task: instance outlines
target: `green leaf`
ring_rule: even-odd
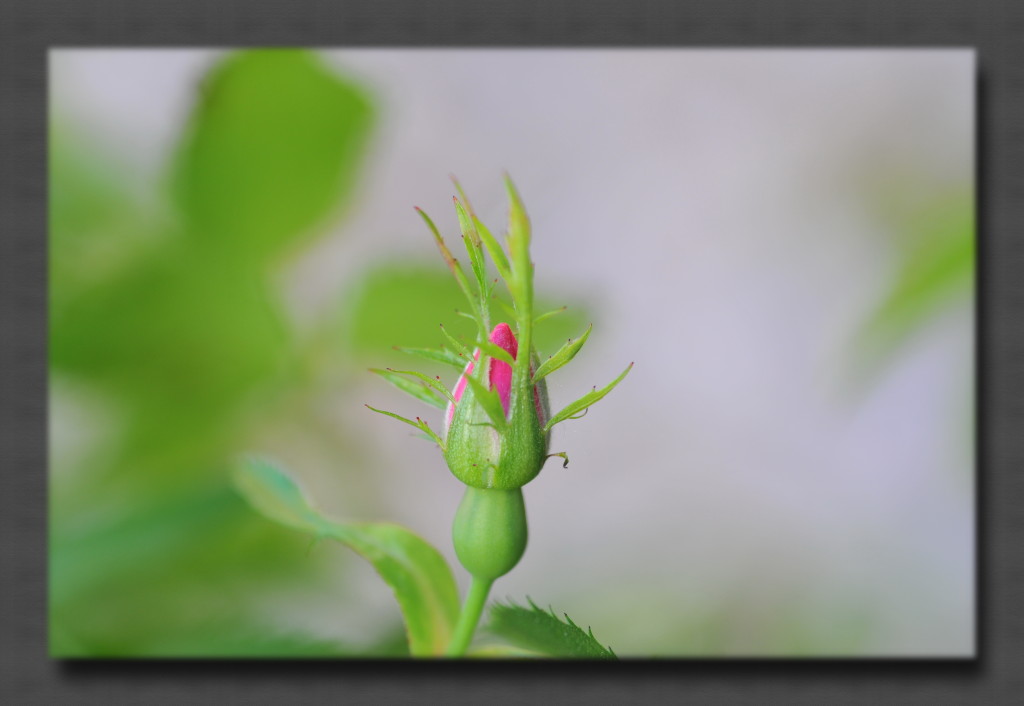
[[[591,333],[593,327],[590,325],[581,337],[575,340],[570,339],[565,345],[538,368],[534,374],[533,379],[535,383],[547,375],[560,368],[572,360],[582,347]]]
[[[394,592],[405,620],[411,655],[417,656],[442,654],[450,638],[459,610],[457,590],[451,571],[441,554],[423,539],[403,527],[380,523],[341,523],[326,517],[312,507],[292,479],[266,461],[250,459],[238,464],[233,477],[237,487],[254,508],[271,520],[317,537],[331,537],[345,544],[369,561]]]
[[[632,361],[623,372],[614,380],[602,389],[593,391],[585,395],[569,405],[551,418],[545,426],[545,431],[549,430],[555,425],[571,417],[577,413],[587,408],[601,399],[605,396],[620,382],[624,379],[633,366]]]
[[[397,388],[418,399],[439,409],[444,409],[447,403],[428,387],[410,380],[399,373],[402,371],[398,371],[375,369],[369,370],[382,377]]]
[[[219,247],[230,257],[264,259],[293,245],[295,237],[309,234],[329,216],[355,181],[356,172],[368,142],[372,111],[367,95],[353,84],[341,79],[310,51],[266,49],[240,52],[229,56],[209,73],[200,87],[199,104],[192,116],[174,170],[172,184],[177,203],[188,224],[191,238],[206,246]]]
[[[589,628],[585,633],[565,614],[565,623],[557,617],[553,611],[547,612],[540,609],[530,600],[530,609],[513,603],[492,605],[488,630],[505,638],[518,647],[551,656],[560,657],[593,658],[613,659],[617,657],[612,650],[598,642]]]
[[[432,258],[428,263],[383,261],[361,273],[337,301],[337,333],[334,339],[339,357],[356,355],[375,367],[393,363],[392,368],[409,359],[395,353],[395,345],[424,349],[434,349],[443,344],[457,354],[461,352],[458,346],[448,345],[438,328],[441,322],[449,322],[452,334],[477,337],[477,327],[451,315],[454,309],[464,305],[464,299],[458,287],[453,286],[450,274]]]

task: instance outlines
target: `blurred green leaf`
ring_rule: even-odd
[[[323,223],[353,184],[372,115],[365,93],[335,76],[310,53],[301,51],[254,51],[230,55],[211,72],[177,157],[169,196],[131,175],[111,154],[92,148],[83,136],[52,128],[50,151],[50,371],[101,403],[104,416],[96,425],[103,445],[50,471],[50,653],[61,656],[169,654],[199,656],[280,647],[282,654],[338,652],[337,646],[275,637],[262,615],[258,597],[297,583],[321,581],[324,563],[302,555],[306,544],[255,516],[232,487],[224,463],[246,439],[258,403],[273,402],[304,363],[305,351],[296,345],[269,273],[270,260]],[[176,198],[182,219],[174,221],[165,201]],[[65,402],[51,387],[51,405]]]
[[[389,524],[345,524],[327,518],[311,507],[297,485],[276,467],[262,460],[248,460],[237,465],[234,479],[241,492],[257,510],[272,520],[315,536],[330,537],[342,542],[368,560],[394,591],[406,622],[411,654],[418,656],[442,654],[450,638],[459,610],[457,590],[450,569],[442,556],[425,541],[405,528]]]
[[[323,567],[303,559],[305,544],[289,533],[260,521],[229,484],[210,482],[165,499],[138,492],[130,494],[130,502],[105,503],[95,497],[93,512],[50,512],[49,565],[50,654],[54,656],[129,656],[150,653],[169,640],[196,656],[205,656],[206,640],[217,636],[208,631],[208,624],[228,622],[240,629],[266,632],[264,621],[242,597],[254,595],[254,588],[280,590],[287,581],[319,581]]]
[[[974,280],[975,250],[974,207],[970,194],[956,193],[941,201],[893,219],[901,237],[900,265],[895,277],[877,306],[856,332],[854,350],[862,375],[877,371],[919,330],[932,318],[948,306],[969,297]]]
[[[403,358],[394,347],[437,348],[446,341],[439,323],[471,348],[477,336],[472,321],[453,315],[457,309],[465,309],[466,302],[457,285],[442,265],[433,266],[414,263],[380,263],[368,272],[345,299],[346,306],[338,337],[347,350],[368,361],[400,365]],[[557,350],[567,338],[586,326],[591,314],[587,309],[574,303],[562,316],[552,318],[535,327],[536,348],[543,352]],[[539,309],[553,309],[565,302],[554,304],[542,297],[538,302]]]
[[[48,160],[49,291],[48,304],[50,311],[59,313],[92,288],[128,269],[140,258],[149,255],[160,243],[154,228],[153,218],[139,202],[139,196],[131,187],[130,176],[125,167],[67,126],[53,124],[49,131]]]
[[[230,247],[232,258],[272,256],[327,217],[354,181],[360,157],[364,154],[373,113],[364,91],[338,77],[310,51],[273,49],[235,53],[213,69],[203,81],[199,105],[193,116],[176,165],[173,184],[178,203],[190,226],[191,236],[201,242]]]
[[[194,640],[159,640],[151,649],[149,656],[167,658],[305,658],[356,656],[367,656],[367,651],[340,645],[332,641],[317,639],[302,635],[276,633],[267,628],[257,629],[252,625],[227,623],[211,626],[199,644]]]
[[[585,633],[565,614],[565,623],[552,612],[543,611],[530,600],[530,609],[512,603],[493,605],[490,611],[489,631],[505,638],[518,647],[550,656],[615,659],[614,652],[597,641],[589,629]]]
[[[506,645],[489,645],[474,649],[466,655],[470,657],[489,657],[505,659],[546,657],[546,655],[533,651]]]

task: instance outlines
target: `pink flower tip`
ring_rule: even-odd
[[[512,385],[513,367],[505,361],[491,358],[488,373],[488,388],[497,392],[506,418],[509,413]],[[489,342],[504,350],[516,361],[518,352],[518,342],[510,326],[503,322],[496,325],[488,337]],[[480,359],[480,350],[475,350],[473,356],[473,360],[467,364],[454,389],[452,395],[456,403],[461,399],[466,387],[466,377],[472,374],[475,361]],[[534,391],[535,405],[539,419],[543,420],[544,416],[539,394],[535,386]],[[451,423],[454,416],[454,405],[449,403],[446,410],[445,421],[446,430]]]

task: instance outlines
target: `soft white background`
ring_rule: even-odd
[[[539,288],[592,302],[596,328],[583,354],[549,381],[555,409],[637,362],[628,379],[582,420],[559,425],[551,447],[571,454],[569,470],[553,462],[525,489],[532,540],[522,564],[496,584],[495,596],[532,599],[565,611],[622,654],[670,652],[710,623],[729,636],[709,653],[783,650],[777,640],[790,620],[825,652],[839,633],[863,634],[858,649],[878,654],[963,655],[974,650],[973,451],[970,447],[973,318],[969,301],[947,309],[912,339],[871,387],[854,396],[844,394],[851,337],[884,293],[896,271],[892,232],[871,203],[877,185],[896,173],[920,196],[971,182],[973,166],[974,56],[969,50],[642,51],[325,51],[327,60],[373,93],[381,120],[348,220],[280,273],[286,298],[300,328],[337,297],[350,275],[388,255],[433,258],[432,242],[410,206],[423,206],[448,234],[456,231],[448,173],[456,174],[492,230],[504,224],[503,169],[512,174],[531,214]],[[90,128],[145,174],[162,169],[193,101],[196,83],[218,51],[73,51],[51,54],[53,106]],[[372,517],[328,477],[330,462],[311,456],[306,471],[323,507],[355,519],[396,521],[418,530],[454,561],[448,532],[461,489],[436,453],[389,420],[365,412],[362,401],[387,400],[398,411],[414,409],[372,379],[328,400],[327,414],[378,449],[364,471],[382,491],[384,517]],[[390,593],[362,566],[356,588],[343,599],[312,594],[275,604],[282,622],[357,640],[395,610]]]

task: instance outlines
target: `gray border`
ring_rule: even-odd
[[[1012,323],[1022,314],[1024,250],[1011,236],[1011,224],[1024,223],[1024,43],[1024,5],[1007,2],[856,0],[675,2],[595,0],[520,0],[516,3],[310,0],[259,2],[251,0],[9,0],[0,7],[0,289],[3,330],[0,372],[0,504],[2,575],[0,586],[0,687],[7,703],[181,703],[341,700],[346,703],[488,703],[496,701],[658,701],[679,697],[699,703],[999,703],[1024,693],[1024,594],[1024,558],[1017,545],[1024,522],[1024,411],[1021,381],[1024,340]],[[979,65],[979,213],[978,404],[980,659],[973,661],[763,661],[627,663],[599,671],[586,664],[457,664],[353,662],[291,663],[269,662],[97,662],[62,664],[47,658],[45,629],[46,425],[46,49],[59,46],[222,46],[226,45],[386,46],[469,45],[540,46],[975,46]]]

